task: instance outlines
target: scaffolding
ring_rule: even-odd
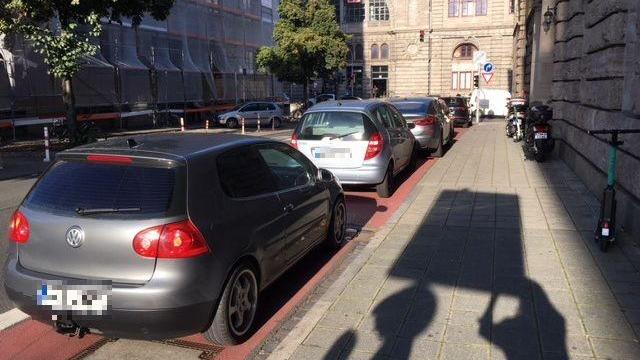
[[[219,106],[257,99],[272,98],[281,93],[282,86],[269,75],[256,73],[255,56],[259,47],[272,45],[272,36],[279,0],[177,0],[166,21],[158,21],[148,16],[135,28],[125,19],[120,23],[104,23],[99,43],[101,52],[87,58],[80,71],[73,79],[78,111],[86,117],[102,114],[101,118],[108,119],[110,113],[115,118],[171,112],[199,113],[212,112]],[[0,105],[0,127],[28,125],[50,121],[64,114],[60,81],[48,74],[46,65],[27,43],[17,36],[6,36],[0,50]]]

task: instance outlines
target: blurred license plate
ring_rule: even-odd
[[[534,135],[535,139],[547,139],[547,133],[535,133]]]
[[[66,284],[60,281],[51,281],[42,284],[36,291],[38,305],[46,307],[56,311],[68,311],[79,312],[85,314],[101,315],[106,312],[110,306],[111,290],[111,285],[106,283],[74,285],[70,284]]]
[[[342,148],[314,148],[311,150],[314,158],[351,158],[351,153],[350,149]]]

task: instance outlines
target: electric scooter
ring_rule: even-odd
[[[610,246],[614,244],[616,239],[616,231],[615,227],[616,219],[616,205],[615,192],[617,157],[617,148],[624,143],[618,139],[618,135],[623,134],[640,133],[640,129],[629,129],[627,130],[591,130],[587,132],[591,135],[607,134],[611,136],[610,140],[606,142],[610,145],[609,154],[607,181],[607,185],[604,190],[603,193],[599,218],[594,234],[594,238],[599,247],[602,252],[606,252]]]

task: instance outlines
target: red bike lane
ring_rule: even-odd
[[[183,338],[163,341],[164,344],[202,350],[201,358],[226,360],[235,359],[244,359],[252,353],[292,310],[306,298],[324,278],[334,270],[355,247],[358,241],[351,241],[338,252],[330,254],[325,251],[314,250],[265,291],[268,296],[262,296],[269,301],[262,301],[257,320],[261,325],[250,339],[241,345],[223,348],[216,347],[207,342],[202,335],[197,334]],[[56,333],[52,326],[32,320],[26,320],[0,332],[0,360],[9,359],[80,359],[112,340],[97,335],[89,334],[80,339],[76,337],[70,337]],[[371,190],[350,190],[346,192],[349,226],[361,229],[376,230],[385,224],[408,197],[416,185],[435,163],[438,159],[426,158],[414,172],[401,178],[402,182],[391,197],[386,199],[380,198]],[[465,133],[465,129],[456,129],[456,139]]]

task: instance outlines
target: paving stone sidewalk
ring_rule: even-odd
[[[540,164],[523,160],[521,146],[504,137],[502,121],[475,125],[423,178],[413,201],[388,234],[320,319],[302,339],[284,339],[295,342],[293,352],[273,351],[272,359],[485,359],[585,359],[589,358],[640,359],[640,250],[634,242],[626,240],[606,254],[601,253],[592,241],[592,230],[599,203],[569,168],[560,161],[551,161]]]

